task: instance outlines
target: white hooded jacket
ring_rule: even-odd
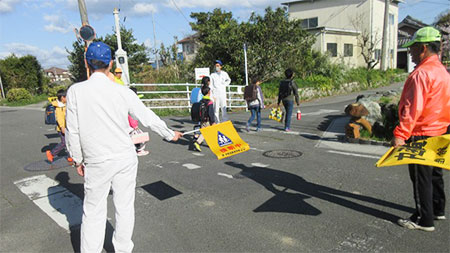
[[[210,85],[211,89],[211,96],[215,98],[216,99],[226,99],[226,86],[228,86],[231,82],[231,80],[227,72],[223,71],[212,73],[211,76],[211,81]]]

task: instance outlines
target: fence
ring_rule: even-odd
[[[199,84],[185,83],[187,84],[130,84],[130,86],[137,87],[145,87],[143,91],[138,91],[138,94],[153,94],[152,98],[146,98],[140,99],[151,109],[191,109],[191,104],[190,99],[192,88],[202,86]],[[247,108],[246,102],[243,98],[243,90],[245,86],[237,85],[230,85],[226,87],[227,101],[227,108]]]

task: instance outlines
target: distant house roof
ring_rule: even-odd
[[[61,68],[56,67],[52,67],[48,69],[43,70],[47,73],[50,72],[57,75],[63,75],[63,74],[68,72],[69,71]]]
[[[407,15],[399,24],[399,28],[403,27],[404,26],[408,26],[412,27],[416,29],[419,29],[423,27],[429,26],[428,24],[424,23],[421,21],[417,19],[410,17],[412,16]]]
[[[178,40],[178,44],[181,44],[190,42],[195,41],[198,37],[199,39],[200,35],[199,33],[196,33],[194,34],[184,38],[179,41]]]

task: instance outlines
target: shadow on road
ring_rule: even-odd
[[[60,138],[59,134],[57,133],[53,133],[55,134],[43,134],[49,139],[56,138]]]
[[[360,212],[382,219],[392,222],[395,222],[401,217],[361,204],[354,201],[360,201],[400,210],[411,213],[414,211],[412,208],[367,196],[355,194],[335,189],[306,181],[301,177],[290,173],[269,168],[255,167],[249,167],[243,164],[234,162],[224,162],[228,165],[242,170],[240,174],[262,185],[269,191],[276,195],[254,210],[254,212],[282,212],[309,215],[319,215],[321,211],[305,202],[304,199],[314,197]],[[275,186],[285,188],[279,191]]]
[[[61,213],[65,215],[67,220],[69,224],[70,234],[71,241],[74,252],[80,252],[80,226],[82,218],[83,210],[82,202],[84,198],[84,188],[83,184],[76,184],[70,183],[70,178],[68,172],[59,172],[55,177],[55,179],[59,184],[48,189],[48,195],[50,204],[57,210]],[[104,250],[107,252],[114,252],[114,248],[112,243],[112,239],[114,230],[113,226],[111,225],[109,221],[105,221],[106,223],[106,229],[104,245]],[[61,203],[61,199],[56,197],[54,193],[57,191],[61,191],[61,186],[68,190],[80,199],[81,203],[78,205],[76,200],[70,200],[64,201],[70,203]],[[66,205],[71,208],[61,208],[61,205]],[[68,196],[69,200],[72,197]]]
[[[47,150],[51,150],[59,143],[51,143],[47,145],[42,147],[41,150],[42,153],[46,152]]]
[[[317,129],[324,132],[325,131],[327,131],[329,126],[332,122],[334,120],[338,118],[343,117],[343,115],[342,114],[339,114],[335,115],[329,115],[325,116],[323,121],[319,123]],[[342,129],[342,131],[337,133],[343,133],[344,131],[344,129]]]

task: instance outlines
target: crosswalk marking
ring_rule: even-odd
[[[327,152],[332,153],[345,155],[350,156],[362,157],[367,158],[378,159],[381,157],[379,156],[365,155],[363,154],[351,153],[336,151],[332,150],[328,150]]]
[[[72,228],[80,225],[82,220],[82,200],[64,187],[59,185],[57,182],[44,175],[37,176],[26,178],[13,183],[31,200],[61,227],[68,231]]]
[[[193,164],[187,163],[189,164],[184,164],[181,166],[188,168],[190,170],[198,169],[202,167],[201,166],[194,164]]]

